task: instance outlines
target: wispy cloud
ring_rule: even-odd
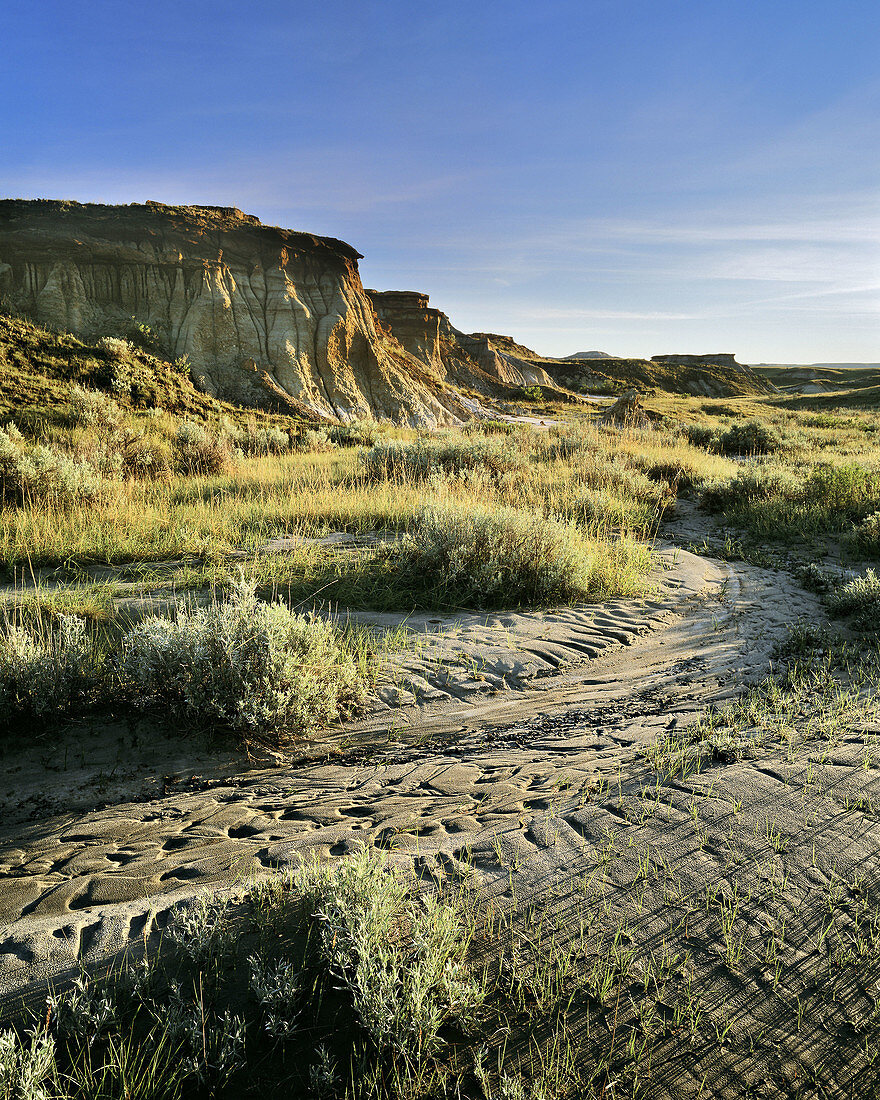
[[[705,319],[712,314],[706,312],[674,313],[676,312],[603,309],[538,307],[518,310],[516,315],[523,320],[535,323],[555,324],[559,322],[600,321],[604,322],[621,321],[679,322]]]

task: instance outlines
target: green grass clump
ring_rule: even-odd
[[[424,481],[434,477],[448,476],[459,477],[473,471],[484,471],[491,475],[499,475],[522,468],[526,461],[521,450],[508,441],[475,436],[451,435],[434,439],[420,439],[411,443],[391,442],[380,444],[360,455],[360,466],[365,476],[371,480],[396,479],[414,481]]]
[[[778,430],[762,418],[754,417],[744,420],[735,420],[726,427],[703,423],[687,425],[684,430],[687,439],[693,445],[713,452],[731,455],[760,455],[772,453],[787,449],[786,441]]]
[[[724,454],[768,454],[782,449],[783,441],[778,431],[760,418],[752,418],[745,421],[732,423],[728,429],[720,435],[718,440],[720,448]]]
[[[880,511],[871,512],[854,530],[853,541],[862,551],[873,556],[880,556]]]
[[[745,525],[757,534],[771,536],[789,536],[808,532],[850,531],[880,506],[880,472],[858,463],[801,465],[793,466],[770,462],[756,464],[741,470],[731,479],[711,484],[702,493],[702,506],[711,512],[723,513],[726,518]]]
[[[518,429],[518,424],[509,421],[494,419],[481,419],[475,417],[465,422],[460,429],[463,434],[468,435],[514,435]]]
[[[831,596],[829,601],[832,609],[836,614],[850,618],[852,625],[858,629],[875,632],[880,636],[880,576],[872,569],[868,569],[864,575],[855,578],[836,589]]]
[[[505,507],[493,509],[426,508],[407,534],[399,552],[400,568],[405,577],[421,578],[450,605],[470,607],[540,606],[626,594],[637,590],[652,559],[646,546],[625,540],[610,543],[588,538],[574,527],[536,513]]]
[[[533,403],[539,402],[543,400],[543,391],[539,385],[534,385],[530,386],[521,386],[515,396],[520,400]]]

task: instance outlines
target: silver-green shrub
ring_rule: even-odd
[[[109,988],[105,984],[95,981],[83,972],[73,983],[70,989],[59,995],[53,994],[47,998],[47,1005],[55,1028],[58,1034],[67,1038],[75,1036],[91,1045],[117,1020],[117,1006]]]
[[[704,448],[713,452],[720,449],[722,432],[718,427],[702,424],[689,424],[684,427],[684,435],[693,446]]]
[[[156,1015],[162,1030],[178,1050],[177,1058],[184,1075],[196,1077],[201,1081],[220,1087],[243,1062],[246,1042],[246,1028],[244,1019],[227,1008],[223,1014],[216,1012],[206,1016],[204,1005],[181,992],[180,987],[172,986],[167,1002],[158,1008]]]
[[[8,503],[20,503],[29,499],[52,499],[60,503],[91,499],[98,494],[102,483],[101,471],[88,461],[41,444],[28,448],[19,431],[11,424],[5,428],[0,428],[0,499]]]
[[[91,429],[117,429],[122,417],[122,410],[114,400],[100,391],[90,390],[75,384],[70,389],[68,404],[68,414],[72,422],[78,426]]]
[[[100,681],[100,661],[93,641],[87,631],[85,621],[74,616],[60,615],[57,627],[36,627],[9,620],[0,621],[0,712],[36,715],[40,716],[62,713],[88,698]]]
[[[260,426],[250,423],[240,427],[227,419],[221,421],[221,429],[231,444],[246,455],[265,455],[282,453],[290,449],[290,437],[287,432],[280,428],[272,426]]]
[[[109,369],[111,385],[114,392],[124,396],[130,396],[135,365],[133,358],[135,349],[132,343],[123,338],[108,336],[100,339],[97,346],[106,353],[109,363]]]
[[[463,933],[455,909],[431,896],[420,899],[410,892],[405,881],[375,850],[367,849],[332,866],[316,862],[304,865],[296,876],[295,889],[317,921],[321,952],[335,980],[348,991],[359,1021],[376,1047],[406,1060],[414,1060],[438,1046],[440,1027],[452,1017],[466,1024],[484,997],[464,963],[469,941]]]
[[[43,1034],[32,1033],[30,1045],[23,1044],[13,1030],[0,1031],[0,1100],[50,1100],[57,1095],[53,1083],[56,1076],[55,1044],[52,1038]]]
[[[358,446],[371,447],[379,443],[382,437],[381,429],[377,422],[371,417],[361,417],[349,423],[330,427],[327,432],[329,438],[332,442],[342,446]]]
[[[273,1039],[281,1041],[291,1038],[297,1032],[300,1010],[298,1003],[302,993],[302,971],[291,960],[283,958],[271,962],[259,955],[253,955],[248,957],[249,971],[249,986],[260,1006],[263,1030]]]
[[[308,452],[315,451],[323,451],[331,449],[336,445],[331,440],[327,430],[320,428],[316,429],[305,429],[294,442],[293,446],[296,450]]]
[[[484,510],[428,507],[418,517],[398,549],[403,570],[416,577],[427,578],[451,600],[465,606],[543,604],[581,599],[588,595],[594,558],[582,534],[574,528],[539,514],[503,507]]]
[[[114,434],[112,444],[116,449],[108,452],[118,457],[120,472],[132,477],[149,478],[158,478],[169,474],[171,470],[172,458],[170,447],[162,437],[147,435],[142,431],[134,428],[123,427]]]
[[[256,598],[254,585],[242,581],[234,586],[229,600],[200,609],[179,605],[176,618],[150,617],[122,637],[120,670],[124,680],[142,701],[164,700],[179,707],[198,722],[225,724],[243,734],[263,735],[306,730],[348,714],[364,700],[366,686],[337,628],[325,621],[297,615],[280,602],[269,604]]]
[[[228,929],[222,921],[227,909],[227,902],[208,895],[203,895],[175,910],[174,920],[169,930],[169,940],[197,967],[202,968],[211,960],[220,956],[229,944]]]
[[[199,422],[184,420],[177,427],[174,442],[175,455],[178,467],[181,472],[190,475],[222,473],[229,465],[233,456],[229,440],[224,432],[211,430]]]
[[[127,340],[121,337],[105,336],[99,339],[97,343],[97,347],[106,353],[110,359],[122,360],[130,358],[134,350],[133,345]]]

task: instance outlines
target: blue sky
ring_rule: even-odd
[[[426,291],[460,329],[501,331],[551,356],[595,348],[623,355],[734,350],[742,361],[880,361],[880,4],[875,0],[546,0],[398,2],[228,0],[4,0],[0,9],[0,193],[7,196],[236,205],[268,222],[343,238],[359,249],[365,286]]]

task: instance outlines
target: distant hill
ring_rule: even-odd
[[[816,370],[860,369],[871,370],[880,370],[880,362],[863,362],[853,363],[833,362],[831,363],[814,363],[810,364],[788,363],[767,363],[751,364],[756,369],[783,369]]]
[[[559,360],[555,376],[568,388],[581,393],[615,392],[621,388],[635,388],[710,397],[723,397],[768,394],[774,392],[774,385],[764,376],[757,374],[750,367],[737,363],[731,354],[720,354],[715,356],[667,355],[648,360],[604,356],[598,360],[575,359]]]
[[[574,394],[612,394],[628,388],[715,397],[754,395],[774,392],[774,386],[735,360],[733,354],[658,356],[653,360],[625,359],[599,351],[579,352],[561,359],[544,357],[507,336],[482,332],[466,334],[454,328],[447,315],[429,306],[428,296],[420,292],[365,290],[380,321],[410,354],[421,360],[440,377],[481,394],[504,398],[515,397],[525,388],[539,388],[544,398],[569,401]]]
[[[880,386],[880,364],[874,363],[830,364],[762,364],[754,366],[756,373],[767,380],[784,393],[812,398],[821,397],[840,403],[855,405],[877,405]]]

